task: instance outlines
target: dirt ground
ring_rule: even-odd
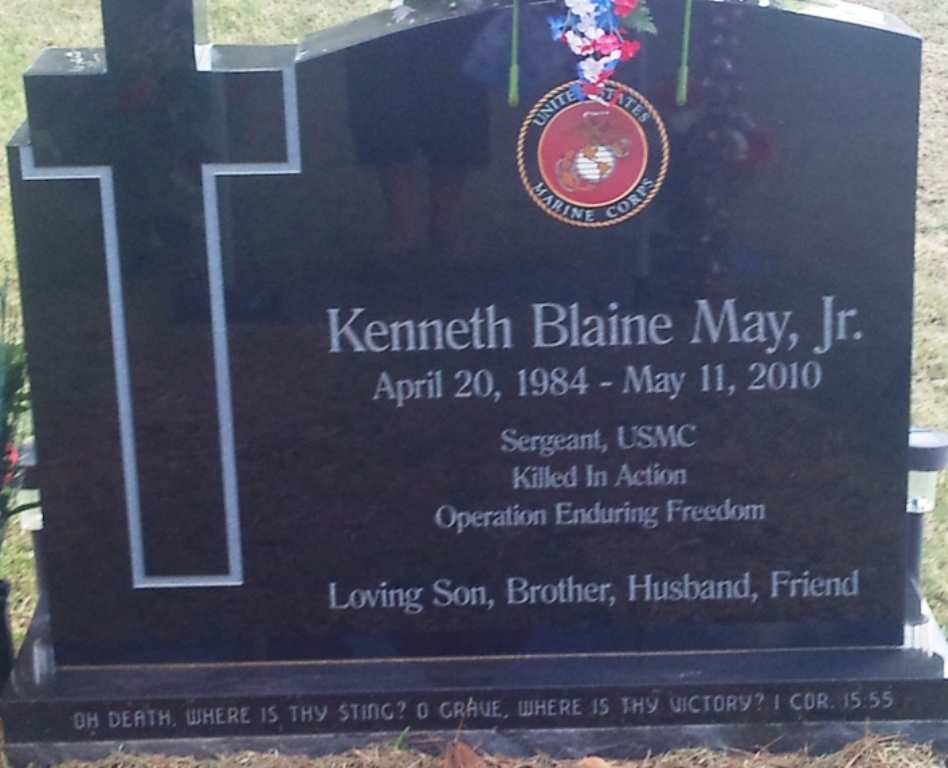
[[[153,756],[118,753],[95,763],[63,763],[64,768],[944,768],[945,762],[927,746],[907,745],[894,739],[868,736],[837,752],[825,755],[811,755],[806,752],[776,753],[766,750],[751,753],[736,750],[684,749],[631,761],[621,762],[590,756],[575,760],[557,760],[541,755],[527,760],[484,754],[467,745],[462,735],[442,748],[425,743],[422,734],[416,741],[423,749],[412,746],[410,737],[406,746],[380,745],[317,758],[271,752],[265,754],[244,752],[209,760]]]

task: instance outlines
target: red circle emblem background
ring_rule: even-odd
[[[591,102],[582,102],[565,108],[552,117],[541,135],[537,152],[539,169],[548,186],[564,199],[581,206],[601,206],[617,201],[627,194],[640,182],[645,170],[649,152],[646,136],[637,119],[624,110]]]

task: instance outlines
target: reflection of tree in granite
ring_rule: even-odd
[[[735,60],[741,44],[740,35],[744,9],[730,5],[709,4],[705,13],[696,18],[695,40],[703,42],[695,50],[688,103],[671,114],[668,123],[673,145],[673,154],[679,158],[666,183],[675,193],[667,198],[676,201],[668,213],[673,249],[684,255],[686,271],[696,292],[719,289],[727,276],[734,200],[753,171],[769,157],[769,145],[765,135],[745,109],[745,87],[736,68]]]

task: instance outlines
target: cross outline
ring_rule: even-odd
[[[133,589],[144,589],[242,586],[244,582],[243,557],[226,312],[217,179],[223,177],[300,174],[302,170],[300,128],[296,72],[294,63],[281,69],[287,161],[271,163],[202,163],[201,170],[211,321],[228,566],[228,573],[184,576],[148,576],[146,569],[132,397],[113,169],[111,165],[87,166],[36,167],[32,145],[20,147],[21,176],[24,181],[61,180],[98,180],[102,220],[121,449]],[[242,69],[211,70],[211,45],[195,46],[197,71],[238,72]]]

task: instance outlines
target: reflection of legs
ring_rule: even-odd
[[[432,167],[430,173],[429,191],[430,207],[429,227],[432,244],[436,247],[451,251],[459,245],[461,231],[461,207],[463,188],[467,174],[465,170],[441,167]]]
[[[424,173],[413,163],[400,163],[379,167],[379,177],[385,205],[383,240],[377,249],[380,254],[387,255],[407,251],[422,245],[424,239],[423,224],[424,220],[423,199]],[[456,249],[459,244],[461,231],[461,203],[467,174],[465,170],[437,166],[431,168],[428,181],[429,219],[430,242],[437,248],[449,251]]]
[[[412,249],[421,243],[423,236],[423,212],[421,208],[421,190],[423,181],[419,170],[414,163],[401,163],[379,167],[379,177],[385,205],[385,219],[383,239],[377,250],[382,254],[387,255]]]

